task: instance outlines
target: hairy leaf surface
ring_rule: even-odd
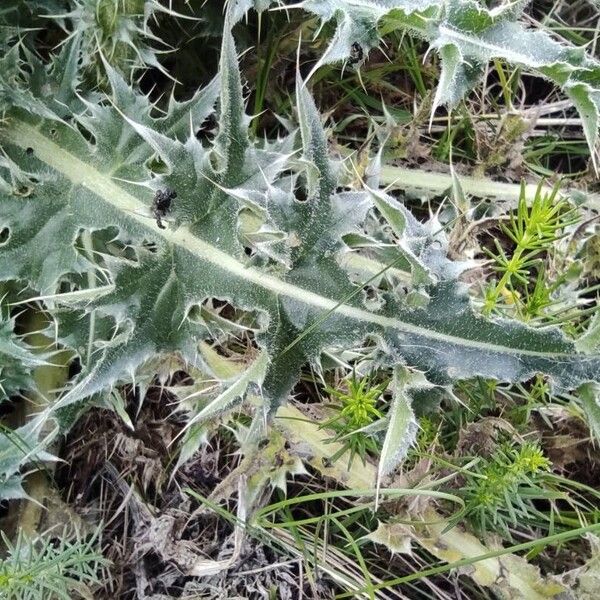
[[[28,497],[22,486],[23,476],[20,469],[32,463],[57,460],[57,458],[42,449],[55,434],[55,431],[49,433],[45,436],[41,436],[37,424],[33,421],[28,424],[13,431],[0,426],[0,501]]]
[[[580,112],[586,137],[596,166],[598,158],[598,132],[600,128],[600,63],[582,48],[571,47],[554,39],[543,30],[530,30],[517,20],[528,2],[521,0],[491,9],[476,0],[305,0],[298,6],[319,16],[322,21],[337,20],[337,29],[331,43],[313,70],[324,64],[344,60],[350,57],[353,44],[358,43],[365,52],[379,45],[379,36],[395,29],[405,29],[428,41],[441,55],[441,75],[434,102],[434,109],[442,103],[453,107],[481,78],[490,59],[503,59],[512,64],[520,65],[535,74],[544,77],[563,89]]]
[[[229,31],[224,34],[219,79],[185,103],[171,102],[166,115],[157,115],[147,98],[136,95],[107,64],[112,97],[72,98],[83,107],[71,116],[59,113],[51,96],[37,97],[32,89],[12,88],[0,137],[5,155],[1,168],[0,226],[9,232],[0,250],[0,279],[24,281],[58,306],[65,305],[71,313],[56,312],[60,338],[85,355],[79,381],[56,405],[65,406],[131,378],[141,364],[160,353],[178,352],[190,363],[205,367],[198,345],[213,335],[214,324],[200,308],[211,298],[255,315],[256,344],[261,348],[260,359],[230,395],[221,398],[210,414],[231,408],[250,383],[259,387],[269,409],[286,399],[305,363],[318,365],[322,350],[367,341],[379,348],[379,363],[384,366],[403,364],[422,370],[431,382],[442,383],[478,375],[509,381],[524,380],[541,371],[560,386],[570,388],[597,377],[600,361],[598,354],[580,355],[558,330],[533,330],[517,322],[487,320],[473,313],[465,288],[456,281],[461,266],[446,259],[446,240],[437,223],[419,223],[400,202],[377,190],[341,190],[342,166],[330,158],[320,117],[306,86],[299,80],[296,96],[300,132],[271,142],[255,142],[249,137],[234,42]],[[368,240],[365,222],[370,218],[388,221],[392,266],[406,273],[401,286],[391,271],[382,275],[370,299],[348,262],[347,236]],[[214,142],[202,144],[195,134],[212,111],[218,96],[218,129]],[[176,193],[160,227],[153,213],[154,193],[168,189]],[[49,66],[47,77],[58,77],[74,63],[62,57]],[[273,241],[248,235],[263,230],[277,234]],[[86,251],[82,236],[91,236],[92,251]],[[368,249],[356,248],[352,251],[368,260]],[[248,229],[248,214],[255,225]]]

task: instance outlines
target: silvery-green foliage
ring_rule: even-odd
[[[25,468],[37,465],[41,462],[57,460],[57,458],[42,450],[56,434],[56,428],[49,432],[46,426],[46,433],[40,433],[40,423],[33,421],[15,430],[11,430],[0,424],[0,501],[28,497],[22,486]]]
[[[22,338],[15,333],[15,318],[10,316],[9,309],[0,298],[0,403],[23,391],[31,390],[35,387],[32,375],[33,369],[46,364],[46,356],[39,354],[35,355]]]
[[[236,23],[246,15],[250,9],[253,9],[260,14],[274,4],[282,4],[281,0],[226,0],[228,15],[232,23]]]
[[[598,135],[600,124],[600,63],[581,47],[572,47],[558,41],[543,29],[530,29],[518,20],[523,10],[529,4],[526,0],[504,3],[492,10],[477,0],[305,0],[295,5],[319,16],[322,21],[337,20],[336,32],[328,48],[315,66],[347,59],[351,53],[352,43],[358,43],[366,52],[379,44],[379,33],[399,29],[405,29],[426,40],[438,51],[441,61],[441,74],[434,101],[434,109],[442,103],[452,107],[480,80],[489,61],[494,58],[506,60],[510,64],[520,65],[532,73],[548,79],[563,90],[578,109],[593,159],[597,167]]]
[[[184,103],[172,99],[165,113],[156,114],[148,98],[134,91],[110,65],[106,66],[111,96],[75,94],[78,45],[64,48],[43,71],[66,101],[59,103],[30,84],[29,55],[7,52],[12,83],[0,82],[5,117],[0,133],[5,159],[0,166],[0,226],[8,232],[0,251],[0,279],[20,281],[44,295],[57,324],[58,338],[81,355],[83,371],[54,407],[65,407],[132,378],[141,365],[157,355],[175,352],[206,373],[211,370],[199,351],[200,342],[214,338],[215,323],[201,306],[213,298],[251,315],[258,357],[230,391],[223,391],[205,416],[213,417],[240,402],[246,392],[263,399],[266,412],[285,402],[305,363],[320,369],[320,355],[328,348],[368,342],[376,349],[374,363],[384,368],[403,364],[421,370],[431,383],[442,384],[477,375],[508,381],[524,380],[542,371],[559,387],[570,388],[597,377],[600,355],[581,355],[557,329],[534,330],[511,320],[486,320],[472,311],[466,289],[456,279],[464,266],[446,258],[447,240],[437,220],[421,223],[396,199],[376,188],[376,172],[365,189],[347,189],[343,165],[330,157],[321,118],[305,83],[298,77],[296,96],[299,131],[269,142],[251,140],[230,19],[223,36],[219,78]],[[151,211],[156,190],[177,192],[161,230]],[[212,141],[201,142],[195,134],[216,109],[219,130]],[[397,405],[412,436],[410,402]],[[83,234],[90,236],[93,252],[82,251]],[[385,473],[398,454],[390,446]],[[396,382],[399,400],[405,383]],[[370,295],[362,286],[370,278]],[[393,267],[373,278],[386,265]]]
[[[579,389],[579,397],[581,405],[588,422],[591,434],[596,441],[600,441],[600,388],[597,382],[590,382],[582,385]]]
[[[386,429],[386,433],[383,443],[378,468],[378,481],[392,472],[395,467],[405,458],[410,446],[415,442],[418,426],[412,407],[412,399],[411,392],[429,389],[433,387],[420,372],[412,373],[402,367],[394,369],[394,374],[391,386],[393,394],[388,419],[389,423]]]
[[[9,402],[19,395],[36,390],[33,374],[34,369],[47,365],[49,353],[41,352],[34,353],[32,348],[15,332],[16,318],[10,314],[7,298],[5,295],[0,301],[0,404]],[[54,435],[40,434],[33,422],[13,431],[0,424],[0,500],[27,497],[22,487],[23,469],[41,460],[52,460],[51,456],[42,450]]]
[[[70,34],[68,40],[81,46],[81,51],[78,56],[81,70],[94,81],[101,83],[105,76],[104,62],[107,62],[127,79],[140,75],[140,71],[150,66],[165,72],[157,57],[158,52],[168,49],[153,32],[150,25],[159,13],[176,14],[167,7],[154,0],[69,0],[65,3],[49,3],[43,7],[35,0],[21,0],[21,10],[27,9],[36,14],[40,12],[51,18]]]
[[[24,36],[36,32],[38,28],[44,28],[49,23],[45,17],[61,11],[64,7],[59,0],[4,0],[0,6],[0,44],[6,43],[8,39],[16,35]]]

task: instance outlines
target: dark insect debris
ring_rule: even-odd
[[[351,47],[350,57],[349,58],[349,63],[353,65],[358,63],[362,61],[364,57],[364,52],[362,46],[358,42],[354,42]]]
[[[152,209],[152,213],[156,220],[157,226],[162,229],[166,228],[162,221],[162,219],[166,217],[170,210],[172,202],[177,196],[176,192],[169,188],[164,188],[166,189],[156,191],[153,202]]]

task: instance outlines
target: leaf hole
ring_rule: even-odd
[[[261,316],[261,311],[246,310],[236,307],[228,301],[216,298],[207,298],[202,304],[198,306],[198,310],[203,314],[201,316],[204,323],[214,320],[219,330],[227,334],[233,334],[239,340],[244,339],[244,344],[248,347],[257,347],[254,337],[255,331],[261,329],[266,325]],[[198,314],[197,311],[192,314]]]
[[[372,301],[376,299],[377,297],[377,292],[374,287],[369,285],[364,288],[365,296],[366,300]]]
[[[307,194],[305,189],[301,187],[297,187],[294,191],[294,195],[296,199],[300,202],[305,202],[308,198]]]
[[[156,242],[152,241],[144,240],[142,243],[142,247],[147,251],[154,254],[157,253],[158,249]]]
[[[57,294],[66,294],[79,291],[82,289],[81,282],[77,282],[72,279],[63,278],[58,282],[57,289]]]
[[[14,195],[19,197],[23,197],[23,198],[31,196],[33,194],[34,188],[33,186],[21,185],[20,185],[15,189],[13,191]]]
[[[0,246],[6,245],[8,242],[10,238],[10,230],[8,227],[4,227],[0,229]]]
[[[79,357],[75,357],[69,364],[68,376],[71,380],[82,371],[82,366],[81,361]]]
[[[195,323],[203,323],[202,313],[202,309],[200,305],[195,304],[190,307],[188,311],[187,318],[191,321]]]
[[[364,287],[363,294],[363,302],[365,306],[368,310],[375,311],[381,310],[385,304],[385,300],[379,290],[373,286],[369,286]]]
[[[28,156],[32,156],[34,153],[34,151],[32,147],[27,147],[25,151]]]
[[[96,269],[96,285],[104,285],[108,283],[109,263],[108,259],[111,257],[127,263],[131,266],[139,265],[141,261],[140,254],[145,248],[144,243],[134,242],[124,237],[117,227],[112,226],[91,232],[81,229],[75,241],[75,249],[81,256],[95,265]],[[87,283],[82,283],[82,288],[88,288]]]
[[[84,139],[89,143],[96,146],[96,141],[95,137],[83,124],[76,120],[75,125],[77,129]]]
[[[214,138],[217,125],[216,115],[210,114],[205,120],[197,130],[195,134],[196,138],[201,142],[211,142]]]
[[[169,169],[165,162],[159,156],[155,154],[149,159],[146,163],[147,168],[153,173],[157,175],[161,175],[168,174]]]

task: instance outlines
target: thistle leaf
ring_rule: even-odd
[[[147,101],[128,91],[119,75],[108,70],[112,93],[85,100],[75,128],[53,112],[52,103],[32,96],[32,91],[12,86],[11,95],[22,99],[7,108],[0,134],[4,155],[0,168],[3,184],[0,202],[0,225],[9,233],[0,251],[0,279],[20,280],[52,298],[53,307],[62,306],[60,288],[66,281],[73,290],[65,295],[66,314],[55,309],[59,339],[81,351],[91,312],[95,319],[93,348],[75,385],[56,403],[55,410],[130,379],[144,362],[163,353],[177,353],[192,365],[203,366],[198,344],[212,337],[215,321],[198,308],[216,299],[253,315],[252,332],[262,357],[245,379],[200,418],[217,414],[240,400],[249,382],[260,388],[268,410],[286,400],[304,364],[318,365],[324,349],[371,341],[378,346],[381,366],[405,365],[422,370],[430,381],[441,384],[476,375],[508,381],[524,380],[541,371],[559,387],[572,388],[596,378],[600,364],[598,353],[583,355],[556,329],[535,330],[516,322],[487,320],[473,313],[466,288],[456,280],[463,266],[446,259],[447,241],[434,220],[421,225],[403,206],[378,190],[362,189],[341,192],[342,170],[329,157],[322,121],[306,86],[299,81],[296,96],[303,156],[294,156],[295,133],[271,143],[250,140],[233,40],[228,32],[224,37],[219,79],[185,105],[171,102],[168,113],[157,119]],[[390,262],[384,261],[382,272],[404,272],[402,287],[382,286],[376,290],[378,302],[369,302],[348,258],[350,251],[344,240],[369,240],[367,222],[384,218],[392,227],[382,244],[390,249]],[[202,145],[193,133],[211,110],[219,87],[218,134],[212,144]],[[249,255],[244,250],[250,234],[262,230],[277,233],[277,252]],[[152,214],[155,191],[168,188],[178,194],[165,213],[166,228],[160,228]],[[98,248],[91,254],[79,251],[80,232],[89,232]],[[89,270],[101,274],[103,284],[94,289],[86,283]],[[351,252],[367,263],[370,259],[358,244]],[[128,249],[128,253],[114,253],[115,244]],[[248,227],[247,210],[252,212],[252,227]]]
[[[249,367],[232,381],[226,383],[226,389],[189,420],[185,427],[188,428],[198,422],[210,419],[229,410],[236,401],[241,401],[245,395],[250,385],[261,386],[267,370],[268,360],[267,354],[263,351],[254,361]]]
[[[585,133],[594,163],[597,169],[600,114],[600,63],[581,48],[570,47],[555,40],[543,30],[528,30],[518,20],[527,2],[522,0],[491,9],[476,0],[448,0],[441,2],[428,0],[304,0],[298,6],[316,15],[324,22],[335,18],[337,26],[333,39],[311,74],[323,64],[345,60],[351,56],[352,43],[358,43],[366,52],[378,44],[379,36],[397,29],[407,30],[424,39],[440,53],[442,69],[433,109],[444,103],[452,108],[480,79],[488,62],[493,59],[503,59],[551,81],[562,89],[574,103],[581,115]]]
[[[8,312],[0,303],[0,403],[21,391],[34,389],[34,382],[31,374],[33,369],[46,364],[46,356],[40,354],[36,355],[31,350],[14,332],[15,324],[15,319],[8,316]]]
[[[377,476],[378,488],[382,479],[393,471],[396,466],[405,458],[408,451],[415,440],[418,427],[411,405],[410,389],[416,386],[422,387],[429,385],[420,373],[411,373],[401,367],[394,369],[394,377],[392,383],[393,396],[388,416],[389,421],[380,456]]]
[[[441,65],[440,79],[437,87],[432,109],[432,116],[440,105],[456,106],[469,90],[473,88],[482,75],[483,71],[483,66],[480,62],[464,63],[460,48],[453,44],[448,44],[441,47],[439,50]]]
[[[20,472],[21,468],[34,462],[58,460],[57,458],[47,453],[43,449],[57,433],[57,428],[47,433],[40,440],[40,420],[36,419],[24,426],[13,431],[0,426],[0,500],[28,498],[21,485],[23,478]]]
[[[588,383],[581,385],[578,389],[578,394],[593,437],[596,442],[600,442],[600,388],[597,383]]]

